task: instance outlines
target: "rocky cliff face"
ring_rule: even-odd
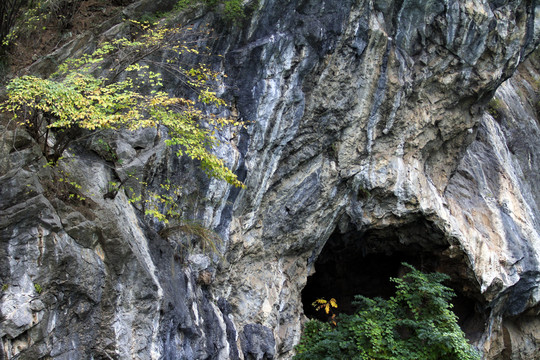
[[[241,191],[205,177],[196,167],[156,141],[157,131],[107,135],[122,163],[115,171],[122,175],[135,171],[155,187],[165,179],[182,186],[181,203],[185,213],[222,235],[222,256],[205,253],[196,244],[189,251],[181,250],[190,237],[185,234],[166,238],[157,234],[160,226],[141,215],[122,192],[114,200],[102,198],[115,175],[93,143],[80,144],[69,151],[61,169],[84,188],[85,200],[62,199],[59,182],[28,135],[4,122],[0,168],[0,281],[2,286],[0,335],[3,348],[0,358],[107,359],[273,359],[290,358],[301,333],[301,325],[314,297],[333,296],[347,309],[352,294],[384,295],[389,289],[386,278],[397,275],[402,260],[429,271],[440,271],[451,275],[461,327],[488,359],[533,359],[540,344],[540,323],[537,316],[540,299],[540,190],[540,131],[537,117],[538,63],[526,61],[511,79],[503,83],[534,48],[540,37],[536,1],[438,0],[430,1],[298,0],[292,1],[260,0],[243,24],[230,29],[212,15],[193,12],[183,17],[196,24],[214,21],[220,37],[209,43],[215,53],[225,54],[222,65],[230,77],[224,93],[239,117],[250,124],[241,134],[222,134],[225,141],[217,150],[248,185]],[[175,2],[136,2],[125,14],[170,7]],[[75,40],[54,56],[79,48]],[[42,62],[33,69],[46,69]]]

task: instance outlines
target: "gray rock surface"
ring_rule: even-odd
[[[425,267],[452,275],[452,286],[471,304],[473,324],[463,325],[469,337],[488,359],[533,359],[540,344],[540,325],[538,318],[540,263],[540,135],[537,111],[539,74],[537,61],[523,63],[516,74],[506,82],[539,41],[540,8],[535,1],[439,0],[370,1],[366,0],[259,0],[243,23],[234,26],[198,10],[186,15],[194,25],[212,21],[219,36],[207,42],[214,53],[224,54],[222,65],[229,76],[223,95],[232,103],[232,112],[249,124],[240,134],[222,133],[224,142],[216,150],[248,186],[244,190],[232,189],[222,182],[208,179],[191,161],[178,158],[158,141],[164,135],[154,131],[102,135],[115,149],[123,164],[105,161],[95,141],[72,147],[58,169],[48,168],[38,146],[21,129],[15,130],[3,121],[0,163],[0,339],[0,358],[37,359],[290,359],[305,319],[302,292],[328,242],[335,242],[363,262],[372,254],[396,260],[399,253],[426,263]],[[205,252],[187,232],[163,237],[163,226],[142,214],[123,190],[113,199],[103,199],[111,184],[128,175],[141,176],[154,190],[167,179],[180,187],[179,205],[184,215],[221,234],[220,255]],[[125,16],[149,9],[169,9],[173,1],[144,1],[127,8]],[[69,198],[70,189],[60,182],[58,172],[80,185],[80,198]],[[81,47],[81,43],[64,46],[68,54]],[[35,64],[36,71],[48,72],[48,67]],[[488,104],[496,89],[496,102]],[[374,267],[371,276],[383,271]]]

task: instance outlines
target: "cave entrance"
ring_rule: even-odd
[[[323,298],[328,299],[335,298],[338,305],[338,312],[353,313],[354,309],[352,303],[355,295],[388,298],[395,293],[394,284],[389,279],[400,275],[404,271],[403,262],[409,263],[423,272],[444,272],[452,278],[445,284],[452,288],[456,294],[453,300],[454,311],[458,317],[460,326],[472,343],[478,341],[485,329],[486,315],[481,297],[463,255],[458,256],[450,250],[443,234],[427,220],[417,220],[404,225],[360,232],[355,230],[342,232],[337,229],[330,237],[315,262],[315,273],[308,277],[306,285],[302,292],[302,300],[305,315],[309,318],[316,318],[326,321],[326,315],[315,310],[312,304],[316,299]]]

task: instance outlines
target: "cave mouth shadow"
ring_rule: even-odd
[[[322,311],[317,311],[311,304],[317,299],[323,298],[327,300],[335,298],[338,305],[336,313],[352,314],[355,309],[352,303],[356,294],[372,298],[379,297],[387,299],[395,294],[395,284],[390,281],[390,277],[399,277],[404,272],[403,261],[424,272],[440,272],[449,275],[451,279],[444,283],[457,293],[452,301],[454,313],[458,316],[458,324],[472,343],[477,342],[485,331],[487,315],[478,287],[473,280],[474,276],[470,272],[464,256],[450,256],[447,250],[449,246],[442,233],[426,220],[418,220],[411,223],[397,227],[370,230],[362,232],[350,231],[343,233],[336,229],[328,240],[314,263],[315,273],[308,277],[306,285],[302,291],[302,301],[305,315],[311,319],[328,320],[328,316]]]

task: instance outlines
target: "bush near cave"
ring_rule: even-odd
[[[452,311],[450,301],[454,294],[451,289],[442,284],[449,276],[439,273],[424,274],[408,264],[402,264],[411,270],[401,278],[391,278],[396,285],[396,294],[387,300],[380,298],[371,299],[361,296],[356,297],[357,311],[352,315],[340,314],[335,322],[322,322],[318,320],[311,320],[306,323],[300,343],[296,347],[295,360],[342,359],[377,360],[381,359],[408,360],[480,360],[480,355],[467,341],[464,334],[458,325],[456,316]]]

